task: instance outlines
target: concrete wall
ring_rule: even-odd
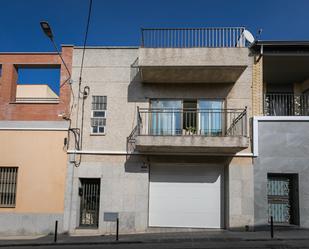
[[[253,183],[253,167],[251,158],[233,158],[230,163],[227,167],[228,177],[228,188],[226,192],[228,196],[228,204],[227,213],[228,217],[227,226],[231,229],[244,230],[246,226],[252,227],[254,223],[254,211],[253,206],[254,202]]]
[[[30,85],[26,84],[28,85],[17,85],[16,94],[16,98],[58,98],[58,96],[49,86],[45,84],[34,85]]]
[[[309,178],[309,158],[308,154],[309,142],[309,120],[301,122],[300,117],[294,117],[294,121],[284,120],[280,121],[280,117],[274,117],[274,121],[266,120],[260,120],[258,123],[258,143],[259,155],[254,161],[254,208],[255,226],[262,226],[267,224],[268,215],[267,210],[267,173],[285,173],[298,174],[299,180],[299,187],[300,227],[309,227],[309,188],[308,184]]]
[[[84,127],[83,150],[91,150],[126,151],[126,139],[136,125],[137,116],[136,111],[137,106],[142,107],[149,107],[149,99],[158,98],[200,99],[207,98],[225,99],[225,108],[248,108],[248,119],[251,115],[252,93],[251,89],[252,85],[252,67],[253,59],[247,56],[246,50],[240,49],[242,57],[244,55],[247,66],[245,70],[234,84],[146,84],[141,82],[136,68],[131,68],[138,56],[138,49],[134,48],[106,48],[90,49],[86,49],[81,90],[86,86],[90,86],[90,96],[84,101]],[[96,136],[90,135],[91,102],[92,100],[91,95],[107,95],[107,109],[106,134],[103,136]],[[82,49],[76,48],[73,54],[73,77],[74,81],[73,88],[76,97],[77,95]],[[76,123],[77,98],[75,98],[74,109],[71,117],[73,126],[80,127],[81,123],[81,115],[79,115],[79,119]],[[83,109],[81,99],[79,102],[79,110]],[[250,151],[249,147],[246,152]]]
[[[13,208],[0,208],[0,234],[46,234],[54,230],[55,219],[59,220],[60,233],[62,230],[62,220],[64,208],[64,194],[66,171],[67,155],[64,146],[64,139],[67,135],[67,131],[18,130],[12,130],[0,130],[0,149],[1,153],[0,162],[1,167],[11,166],[18,167],[18,172],[16,198],[16,206]]]
[[[248,65],[249,58],[248,55],[249,52],[247,48],[140,48],[139,51],[139,62],[138,62],[140,66],[219,66],[231,66]]]
[[[145,159],[141,157],[128,158],[125,156],[114,156],[84,155],[83,160],[80,166],[76,168],[73,164],[68,164],[68,176],[69,184],[67,184],[67,190],[66,205],[64,226],[64,230],[74,233],[75,229],[79,227],[80,208],[80,198],[78,195],[78,188],[80,185],[80,178],[101,178],[99,219],[99,227],[97,233],[106,234],[115,233],[115,222],[104,222],[104,212],[118,212],[120,223],[120,233],[128,233],[141,232],[146,230],[148,225],[148,167],[143,168]]]

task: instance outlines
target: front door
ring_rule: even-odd
[[[99,215],[100,195],[100,179],[88,178],[84,178],[80,180],[81,182],[81,186],[79,190],[80,200],[80,227],[92,227],[97,228],[98,226]]]
[[[298,194],[296,176],[285,174],[268,174],[268,181],[267,185],[268,197],[268,217],[269,223],[272,215],[274,223],[279,224],[298,224]]]

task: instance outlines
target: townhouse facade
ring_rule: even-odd
[[[82,142],[78,151],[72,144],[69,152],[66,216],[64,230],[71,232],[81,232],[83,227],[92,228],[99,233],[114,233],[115,225],[111,217],[119,217],[120,231],[124,233],[156,231],[161,231],[170,228],[239,228],[252,227],[254,223],[253,194],[253,166],[249,133],[249,120],[252,116],[252,90],[253,58],[248,55],[248,49],[240,27],[222,29],[162,30],[150,29],[143,30],[143,44],[139,47],[86,47],[81,85],[73,84],[74,96],[81,94],[79,102],[73,103],[72,126],[81,127],[80,133]],[[75,46],[73,54],[73,82],[79,81],[83,48]],[[212,33],[213,37],[226,35],[226,40],[206,40],[207,32]],[[192,40],[182,38],[193,34],[200,37]]]
[[[256,68],[253,83],[253,87],[258,90],[254,98],[255,110],[252,126],[253,131],[254,177],[254,219],[256,228],[267,225],[272,215],[275,225],[292,225],[308,228],[309,204],[307,183],[309,174],[308,160],[309,96],[309,72],[308,68],[309,56],[309,43],[305,41],[256,41],[250,49],[255,56]]]
[[[64,208],[64,196],[67,158],[66,145],[69,122],[63,120],[62,115],[69,115],[69,108],[71,92],[67,84],[60,86],[68,77],[68,72],[64,69],[58,53],[0,53],[0,64],[1,68],[0,81],[0,202],[0,235],[9,235],[49,234],[54,230],[55,223],[58,219],[61,233]],[[57,94],[42,78],[42,69],[45,73],[50,70],[57,72],[58,80],[52,84],[58,89]],[[71,65],[73,46],[62,46],[62,55],[69,66]],[[28,77],[29,73],[38,75],[34,82]]]

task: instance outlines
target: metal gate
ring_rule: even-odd
[[[100,192],[100,179],[81,179],[81,188],[79,189],[80,201],[80,226],[83,227],[98,227],[99,214]]]
[[[268,219],[270,223],[270,217],[273,216],[274,223],[287,224],[291,224],[291,197],[290,199],[291,193],[291,181],[289,177],[285,176],[268,176],[268,182],[267,186],[268,194]]]

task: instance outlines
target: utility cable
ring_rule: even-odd
[[[83,135],[84,111],[84,102],[86,97],[87,99],[90,89],[87,85],[81,93],[82,77],[83,69],[84,65],[84,61],[86,46],[88,37],[88,33],[90,24],[92,8],[92,0],[90,0],[89,3],[88,15],[87,22],[84,39],[82,56],[81,63],[79,78],[78,95],[77,106],[76,123],[77,127],[79,123],[79,117],[80,101],[81,97],[83,102],[82,105],[82,114],[81,127],[79,137],[79,149],[82,150],[82,139]],[[75,166],[79,166],[81,162],[82,155],[80,153],[78,162],[75,162]]]

